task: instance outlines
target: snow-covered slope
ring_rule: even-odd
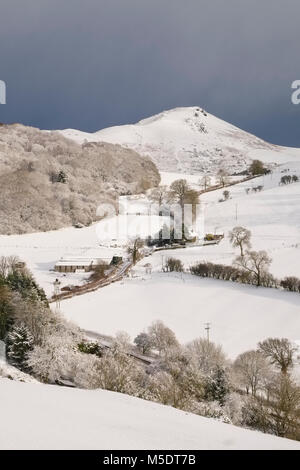
[[[258,158],[268,163],[282,163],[296,158],[300,159],[300,150],[280,147],[270,144],[210,114],[198,107],[183,107],[163,112],[132,125],[126,125],[107,128],[91,134],[69,129],[61,131],[64,136],[81,143],[85,141],[101,141],[118,144],[135,150],[142,155],[150,156],[160,171],[176,172],[192,174],[206,171],[214,173],[220,165],[225,165],[231,173],[244,170],[252,159]]]
[[[66,300],[61,303],[61,313],[84,329],[102,334],[113,335],[123,330],[130,334],[132,340],[139,333],[147,328],[153,321],[161,320],[174,331],[180,342],[184,343],[205,335],[205,322],[211,322],[211,340],[222,345],[226,354],[233,358],[249,349],[255,349],[258,342],[270,337],[286,337],[293,341],[300,339],[300,295],[296,293],[284,292],[274,289],[260,288],[211,279],[203,279],[187,274],[181,275],[177,273],[153,273],[152,276],[146,275],[143,268],[143,275],[134,279],[127,279],[91,293]]]
[[[203,212],[204,233],[224,233],[225,237],[219,245],[200,247],[190,247],[172,252],[175,257],[181,259],[187,269],[197,261],[204,260],[224,264],[231,264],[239,252],[238,248],[233,248],[229,240],[228,233],[235,226],[240,225],[249,228],[252,234],[251,241],[253,250],[266,250],[273,260],[269,270],[275,277],[295,276],[300,277],[300,182],[284,185],[279,185],[281,177],[287,175],[297,175],[300,179],[300,162],[290,162],[275,169],[271,174],[225,188],[231,193],[229,199],[224,202],[223,189],[205,193],[200,196],[200,201]],[[153,254],[151,262],[154,269],[161,270],[161,255],[169,256],[170,252],[166,251]],[[261,191],[253,191],[259,186],[263,187]]]
[[[0,432],[0,449],[143,449],[274,449],[300,450],[300,443],[236,427],[174,409],[169,407],[145,401],[125,395],[102,390],[90,391],[43,385],[23,384],[3,379],[0,382],[0,402],[6,404],[1,409]]]

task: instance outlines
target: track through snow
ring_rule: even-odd
[[[52,449],[177,449],[227,449],[273,449],[300,450],[300,443],[240,428],[181,411],[165,406],[135,398],[122,394],[101,390],[91,391],[44,385],[25,384],[0,378],[0,402],[6,405],[1,409],[0,432],[0,449]]]

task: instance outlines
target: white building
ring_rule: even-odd
[[[56,263],[55,267],[55,271],[63,273],[88,272],[92,271],[95,266],[101,261],[105,261],[101,258],[82,258],[78,257],[76,258],[62,258]]]

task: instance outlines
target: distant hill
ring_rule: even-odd
[[[160,176],[155,165],[150,159],[142,157],[134,151],[107,143],[89,143],[79,144],[67,139],[56,132],[47,132],[17,124],[0,126],[0,186],[1,190],[0,211],[0,233],[5,234],[22,233],[51,230],[78,223],[86,225],[96,220],[96,208],[102,202],[114,202],[120,194],[138,193],[159,184]]]
[[[157,166],[160,171],[177,172],[191,174],[206,172],[214,174],[220,166],[225,166],[231,174],[245,170],[252,160],[258,158],[267,163],[284,163],[292,159],[297,155],[300,160],[300,150],[280,147],[268,143],[208,113],[200,107],[184,107],[169,110],[143,120],[135,124],[112,127],[91,134],[69,129],[61,131],[63,135],[81,143],[85,141],[103,141],[121,145],[135,150],[142,155],[150,157]]]

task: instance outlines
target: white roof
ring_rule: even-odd
[[[56,266],[88,266],[96,264],[103,259],[101,258],[78,258],[74,259],[63,259],[59,260],[56,264]]]

